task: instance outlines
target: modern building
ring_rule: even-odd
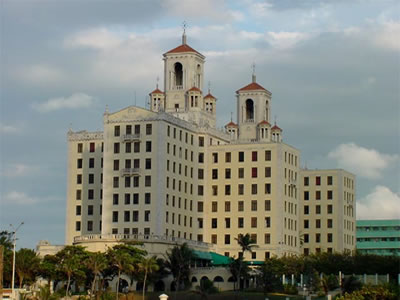
[[[150,109],[130,106],[115,112],[104,111],[104,132],[68,131],[68,173],[66,231],[66,244],[84,244],[90,250],[101,250],[123,239],[141,240],[151,254],[163,254],[167,248],[176,243],[186,242],[199,251],[210,251],[229,256],[242,256],[236,239],[239,234],[250,234],[258,246],[252,254],[246,253],[247,260],[260,261],[273,255],[292,255],[317,251],[336,251],[355,250],[355,205],[354,176],[342,170],[327,170],[309,171],[300,169],[300,151],[283,141],[281,128],[271,122],[271,93],[257,82],[254,73],[250,83],[236,91],[237,123],[231,121],[222,131],[216,128],[217,98],[209,92],[203,95],[203,85],[205,57],[186,43],[186,35],[182,34],[182,44],[164,54],[164,91],[157,87],[149,96]],[[306,220],[313,225],[319,220],[321,226],[317,229],[303,228]],[[319,192],[322,199],[302,199],[306,192],[313,195]],[[315,181],[318,176],[322,182],[321,186]],[[303,213],[309,204],[309,214]],[[320,241],[313,240],[320,233]],[[308,242],[301,243],[308,234]],[[310,186],[304,185],[306,177]]]
[[[354,250],[356,245],[355,236],[355,219],[356,211],[355,188],[355,176],[348,172],[339,169],[337,170],[301,170],[300,187],[300,199],[302,207],[300,214],[301,221],[300,228],[300,235],[302,239],[302,246],[304,254],[324,252],[350,252]]]
[[[360,253],[382,255],[393,255],[400,256],[400,219],[391,219],[389,220],[357,220],[356,225],[356,235],[357,239],[356,248]]]

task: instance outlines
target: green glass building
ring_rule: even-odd
[[[356,220],[356,236],[357,240],[356,247],[359,252],[368,254],[387,255],[393,255],[400,256],[400,219],[393,219],[389,220]]]

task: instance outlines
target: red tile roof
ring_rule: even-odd
[[[193,91],[199,92],[202,93],[202,92],[199,88],[195,87],[192,87],[192,88],[188,90],[188,92]]]
[[[186,44],[182,44],[175,48],[170,50],[164,54],[174,53],[178,53],[191,52],[196,53],[202,56],[204,56],[203,55],[188,45]]]
[[[281,127],[280,129],[276,124],[272,127],[272,130],[278,130],[282,131]]]
[[[231,121],[231,122],[224,126],[227,127],[238,127],[238,125]]]
[[[260,90],[265,90],[266,92],[266,89],[257,83],[255,82],[253,82],[249,84],[242,88],[237,91],[237,92],[242,91]]]
[[[262,121],[257,124],[260,125],[266,125],[270,126],[270,123],[265,120]]]
[[[150,93],[151,94],[164,94],[164,92],[163,92],[157,88],[155,90]]]
[[[216,99],[211,93],[209,93],[203,98],[211,98]]]

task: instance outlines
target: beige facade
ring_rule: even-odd
[[[301,212],[301,223],[300,234],[303,240],[303,254],[323,252],[350,252],[354,251],[356,246],[355,235],[355,217],[356,213],[355,186],[355,175],[340,169],[335,170],[302,170],[300,181],[300,195],[302,207]]]
[[[303,218],[303,201],[300,196],[308,188],[301,186],[308,171],[300,170],[300,151],[282,141],[282,130],[275,124],[271,127],[270,120],[271,93],[256,82],[254,73],[252,82],[236,92],[237,112],[237,124],[230,122],[223,131],[216,128],[216,98],[209,92],[203,97],[204,56],[186,44],[185,35],[182,44],[164,54],[164,92],[158,89],[150,93],[150,110],[132,106],[113,113],[106,111],[104,115],[104,132],[68,132],[68,181],[67,206],[66,244],[83,244],[94,249],[100,249],[122,239],[135,239],[143,241],[150,253],[159,254],[165,252],[166,246],[186,241],[202,250],[208,249],[223,254],[237,257],[241,254],[236,239],[238,235],[250,233],[258,245],[253,254],[246,253],[246,259],[260,261],[273,255],[278,256],[300,254],[302,250]],[[349,178],[354,186],[354,176],[343,171],[320,171],[319,175],[335,173],[334,208],[334,247],[321,242],[321,250],[332,248],[339,251],[350,249],[354,238],[354,217],[348,216],[350,204],[355,206],[354,189],[340,185],[338,180]],[[338,242],[340,236],[346,236],[346,242]],[[347,206],[343,208],[344,198]]]

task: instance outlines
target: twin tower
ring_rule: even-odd
[[[186,43],[186,36],[184,32],[182,39],[182,44],[175,48],[163,54],[164,66],[164,92],[157,87],[154,91],[150,93],[150,110],[157,112],[165,112],[204,128],[216,128],[216,103],[217,99],[211,94],[209,90],[207,95],[203,96],[204,72],[205,57]],[[271,112],[270,108],[271,98],[271,93],[256,82],[256,77],[253,73],[251,83],[236,91],[237,103],[237,124],[232,121],[225,126],[226,133],[230,135],[231,140],[261,142],[281,142],[282,136],[282,131],[277,125],[271,126]]]

